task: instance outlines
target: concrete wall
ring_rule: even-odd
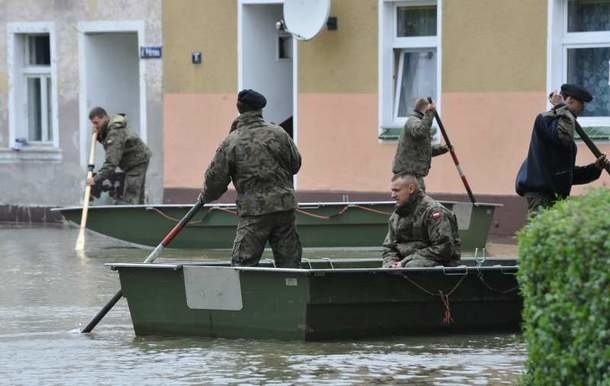
[[[21,206],[58,206],[80,204],[84,189],[85,166],[81,162],[81,126],[82,118],[79,114],[79,37],[78,22],[106,21],[110,25],[115,21],[140,21],[144,24],[143,45],[162,45],[161,0],[151,0],[127,2],[118,0],[98,1],[57,0],[52,2],[41,0],[3,0],[0,18],[0,205],[9,204]],[[9,138],[8,100],[7,23],[53,22],[55,30],[55,48],[58,122],[59,130],[59,151],[52,152],[52,156],[42,160],[36,155],[26,151],[16,152],[10,149]],[[162,61],[157,58],[144,61],[147,114],[147,141],[154,154],[148,173],[147,190],[151,202],[160,202],[162,198],[163,161],[162,126]],[[85,153],[89,152],[89,133],[87,135]],[[112,56],[104,59],[112,62]]]

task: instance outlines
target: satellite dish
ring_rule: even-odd
[[[283,11],[283,15],[287,31],[294,35],[298,40],[308,40],[316,36],[326,23],[330,12],[330,0],[284,0]]]

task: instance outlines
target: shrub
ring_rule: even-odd
[[[536,215],[518,234],[520,263],[518,278],[524,301],[524,336],[528,351],[524,383],[530,385],[610,385],[610,190],[602,188],[588,191],[585,196],[567,199]]]

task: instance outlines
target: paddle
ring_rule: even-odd
[[[445,142],[449,149],[453,160],[456,167],[468,194],[469,198],[473,205],[476,205],[476,201],[471,190],[468,182],[462,168],[459,163],[459,161],[442,122],[438,112],[434,109],[434,115],[436,119],[440,129]],[[428,102],[432,103],[431,97],[428,97]]]
[[[84,250],[85,238],[85,231],[88,213],[89,203],[91,191],[91,185],[86,183],[82,213],[81,218],[80,228],[75,247],[75,250],[80,251]],[[89,160],[89,162],[87,166],[88,170],[87,174],[86,181],[92,177],[93,173],[95,158],[95,149],[97,137],[97,131],[94,130],[92,137]]]
[[[192,218],[204,205],[203,201],[198,201],[187,213],[166,235],[161,242],[144,261],[143,264],[151,263],[159,256],[162,251],[187,224]],[[122,296],[122,288],[113,297],[87,325],[84,329],[81,330],[81,333],[89,333],[118,301]]]
[[[585,143],[594,155],[596,159],[603,155],[601,152],[590,138],[578,123],[576,123],[575,128],[580,137]],[[606,165],[604,169],[610,174],[610,165]]]

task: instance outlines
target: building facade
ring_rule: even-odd
[[[609,152],[610,114],[608,71],[610,43],[610,1],[529,0],[505,2],[481,0],[332,0],[331,16],[338,18],[336,30],[323,30],[310,41],[297,41],[275,26],[282,17],[282,1],[264,0],[164,1],[164,47],[167,54],[164,66],[164,189],[166,202],[190,201],[195,199],[204,171],[236,115],[235,100],[237,90],[249,87],[263,92],[270,102],[264,112],[266,119],[279,123],[292,116],[293,135],[303,155],[303,166],[295,181],[301,201],[387,198],[392,162],[399,133],[417,97],[433,97],[476,198],[480,201],[505,203],[496,226],[510,233],[522,223],[526,207],[513,191],[516,173],[527,152],[533,121],[538,113],[548,108],[547,94],[565,82],[579,83],[591,89],[596,98],[580,120],[599,142],[603,152]],[[433,159],[432,169],[426,180],[427,190],[437,197],[465,199],[465,190],[449,154]],[[593,157],[585,146],[579,143],[578,163],[593,162]],[[594,185],[607,185],[610,181],[606,174]],[[191,61],[192,54],[201,54],[201,64]]]
[[[0,23],[0,179],[0,218],[7,220],[44,219],[48,207],[81,204],[92,133],[87,113],[94,106],[102,106],[112,113],[126,113],[130,127],[142,137],[154,153],[149,169],[147,194],[150,201],[161,201],[163,164],[162,149],[162,59],[141,59],[141,47],[162,45],[161,0],[132,2],[116,1],[31,1],[4,0]],[[105,155],[98,143],[95,165],[100,167]]]

